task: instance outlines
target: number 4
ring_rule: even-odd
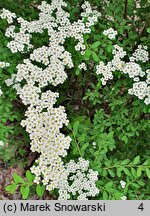
[[[144,210],[143,203],[141,203],[138,208],[139,210],[143,211]]]

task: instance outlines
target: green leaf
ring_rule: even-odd
[[[85,100],[89,97],[87,96],[85,96],[84,95],[83,100]]]
[[[93,59],[97,62],[99,61],[99,59],[98,55],[94,52],[92,52]]]
[[[135,179],[136,177],[137,179],[137,174],[136,170],[132,167],[131,168],[131,172]]]
[[[137,189],[141,187],[136,183],[131,183],[131,185],[133,185],[136,189],[137,187]]]
[[[107,48],[108,53],[111,53],[113,48],[113,46],[112,45],[108,45]]]
[[[87,49],[85,52],[85,57],[89,58],[92,53],[90,49]]]
[[[78,155],[78,149],[76,143],[77,142],[72,141],[73,151],[73,155]]]
[[[143,164],[143,165],[147,165],[145,166],[150,165],[150,159],[147,159]]]
[[[138,180],[137,182],[139,185],[143,187],[144,185],[145,187],[145,183],[142,181]]]
[[[150,177],[150,169],[146,168],[146,173],[148,177],[149,179]]]
[[[117,192],[112,195],[114,196],[116,200],[118,200],[122,197],[123,197],[124,194],[120,192]]]
[[[139,41],[145,41],[149,38],[145,37],[143,37],[139,39],[141,40]]]
[[[130,171],[126,168],[123,169],[124,173],[128,176],[132,176],[131,175]]]
[[[93,43],[91,47],[93,48],[93,49],[98,47],[100,45],[100,41],[96,41],[98,42]]]
[[[74,136],[76,136],[78,129],[79,125],[79,121],[76,121],[73,126],[73,130]]]
[[[138,156],[134,159],[133,164],[135,165],[139,164],[140,160],[140,156]]]
[[[137,177],[140,177],[142,173],[141,167],[138,167],[137,172]]]
[[[79,75],[80,73],[80,69],[78,67],[75,72],[76,75]]]
[[[131,161],[128,159],[126,159],[122,161],[121,164],[122,165],[126,165]]]
[[[69,123],[67,127],[69,130],[72,130],[72,127],[70,123]]]
[[[147,32],[150,33],[150,28],[147,28]]]
[[[106,169],[102,170],[102,176],[106,177],[108,173]]]
[[[122,141],[124,141],[127,145],[128,141],[128,138],[125,134],[123,137],[122,135]]]
[[[43,185],[39,185],[39,183],[36,187],[36,191],[37,195],[41,198],[43,195],[45,191],[45,186]]]
[[[115,173],[111,170],[108,170],[108,174],[109,173],[111,177],[115,177]]]
[[[17,189],[18,185],[14,184],[12,184],[7,186],[6,185],[5,190],[11,192],[9,193],[14,194],[15,190]]]
[[[119,28],[119,33],[122,34],[123,34],[124,30],[124,28],[122,27]]]
[[[108,191],[111,187],[112,189],[113,183],[114,182],[108,182],[105,186],[105,187]]]
[[[89,145],[89,143],[85,143],[82,147],[81,150],[82,158],[84,155],[84,153],[87,148]]]
[[[113,140],[114,131],[112,131],[107,134],[107,139]]]
[[[108,200],[108,193],[105,191],[103,191],[103,200]]]
[[[34,178],[34,175],[31,174],[30,170],[27,170],[26,173],[26,177],[29,182],[32,182]]]
[[[27,199],[28,195],[29,197],[30,189],[28,185],[26,186],[22,185],[20,188],[20,191],[23,199]]]
[[[14,173],[13,176],[13,178],[16,184],[17,182],[17,184],[20,183],[25,183],[25,182],[21,176],[20,176],[16,173]]]
[[[84,143],[82,142],[86,141],[86,134],[82,134],[82,135],[78,137],[78,142],[80,143]]]
[[[121,176],[121,173],[122,169],[117,168],[116,173],[117,171],[117,175],[120,179]]]
[[[128,0],[128,4],[131,5],[133,4],[134,0]]]

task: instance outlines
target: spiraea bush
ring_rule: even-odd
[[[31,152],[35,152],[36,158],[24,177],[14,173],[12,184],[7,186],[6,190],[12,193],[19,189],[24,200],[36,192],[40,198],[47,190],[56,199],[76,199],[80,200],[93,199],[104,199],[108,200],[119,199],[150,199],[150,171],[149,134],[150,126],[149,121],[150,105],[150,83],[149,42],[150,38],[149,15],[150,2],[146,0],[137,1],[133,0],[101,1],[70,1],[60,0],[42,1],[38,0],[14,1],[8,0],[0,4],[1,9],[0,18],[0,35],[1,45],[0,65],[1,69],[0,74],[1,81],[0,86],[0,113],[1,117],[0,152],[1,162],[10,165],[20,162],[26,171],[27,157],[22,158],[23,155],[27,155]]]

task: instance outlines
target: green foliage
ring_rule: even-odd
[[[42,197],[44,194],[45,190],[45,186],[43,185],[39,185],[39,183],[36,187],[36,192],[39,197]]]
[[[16,173],[13,174],[13,180],[12,184],[8,185],[5,189],[7,191],[8,191],[13,194],[14,192],[15,194],[15,191],[19,189],[22,196],[22,199],[27,199],[29,197],[31,189],[32,191],[33,189],[33,184],[34,186],[33,179],[34,181],[34,176],[28,169],[26,172],[26,179],[23,178]]]
[[[10,185],[6,186],[5,190],[11,193],[12,194],[14,194],[16,190],[20,190],[21,196],[22,194],[22,199],[26,199],[28,198],[35,193],[37,194],[39,198],[42,198],[44,194],[45,190],[45,186],[39,184],[35,185],[34,180],[35,177],[34,176],[28,169],[25,174],[25,178],[23,178],[16,173],[13,174],[13,181]]]
[[[7,23],[3,20],[1,20],[0,23],[0,61],[9,62],[11,66],[8,68],[0,68],[0,85],[2,89],[3,93],[0,97],[0,140],[4,141],[5,146],[1,147],[0,148],[0,160],[2,160],[2,162],[12,164],[12,165],[16,163],[16,159],[15,157],[17,154],[17,160],[21,162],[22,160],[22,156],[26,153],[26,149],[22,149],[27,145],[28,139],[29,141],[28,136],[25,132],[20,125],[24,111],[24,107],[20,101],[18,99],[16,93],[12,88],[13,87],[7,87],[5,83],[5,80],[10,77],[13,72],[14,74],[16,70],[15,68],[18,62],[22,62],[20,54],[16,54],[13,56],[9,49],[6,46],[8,41],[6,37],[4,35],[4,31],[7,27]]]

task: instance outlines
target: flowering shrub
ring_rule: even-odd
[[[111,199],[146,199],[149,186],[146,182],[150,175],[150,162],[147,151],[148,143],[148,137],[147,130],[149,129],[148,118],[150,100],[149,79],[149,55],[148,51],[149,29],[145,26],[143,30],[139,21],[143,13],[141,8],[146,8],[147,4],[140,3],[135,11],[134,26],[132,26],[131,12],[136,2],[128,4],[118,0],[120,4],[118,10],[114,7],[112,2],[99,1],[92,5],[89,1],[79,2],[73,10],[74,2],[52,0],[50,4],[46,1],[38,2],[33,6],[40,11],[38,17],[33,20],[24,18],[5,8],[1,10],[0,17],[5,24],[2,28],[4,33],[3,38],[8,38],[4,48],[9,54],[1,59],[0,65],[3,79],[2,84],[1,95],[4,91],[3,88],[13,91],[12,99],[16,98],[20,100],[26,110],[23,118],[23,113],[19,112],[16,125],[22,115],[21,126],[25,127],[30,139],[30,149],[37,154],[37,158],[26,175],[27,184],[22,177],[14,174],[14,182],[5,189],[13,193],[19,187],[24,199],[28,198],[31,186],[37,183],[36,190],[38,195],[43,195],[45,189],[51,193],[59,199]],[[140,33],[146,30],[145,37]],[[10,56],[14,56],[12,63]],[[148,21],[145,17],[144,24]],[[26,136],[22,131],[22,137]],[[118,12],[114,15],[112,11]],[[5,75],[6,71],[10,75]]]

